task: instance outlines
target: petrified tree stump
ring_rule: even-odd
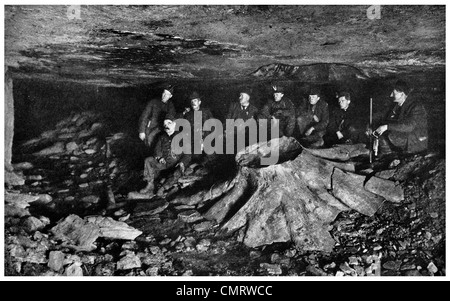
[[[206,219],[213,220],[221,224],[221,233],[230,233],[240,230],[244,234],[238,236],[248,247],[256,247],[279,242],[293,242],[300,250],[318,250],[330,252],[335,243],[329,232],[329,226],[341,211],[355,210],[369,216],[375,214],[385,200],[399,202],[403,197],[403,191],[391,181],[374,177],[370,178],[355,173],[355,164],[346,161],[369,152],[360,145],[347,145],[337,146],[330,149],[313,150],[302,148],[301,153],[292,160],[266,167],[257,167],[260,161],[257,155],[268,156],[273,146],[280,145],[280,155],[286,157],[285,150],[291,154],[298,151],[298,142],[293,138],[281,140],[250,147],[236,156],[236,160],[240,167],[239,171],[234,179],[217,185],[213,199],[212,195],[213,187],[188,198],[184,197],[174,199],[174,203],[197,204],[199,208],[206,200],[214,202],[203,215]]]

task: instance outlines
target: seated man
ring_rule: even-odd
[[[172,148],[172,139],[179,133],[175,131],[176,124],[173,117],[167,116],[164,121],[164,132],[158,138],[154,151],[155,155],[145,159],[144,168],[144,180],[147,181],[147,186],[138,193],[133,193],[129,196],[132,198],[150,198],[154,196],[155,183],[161,172],[173,168],[180,168],[175,171],[175,177],[180,177],[184,172],[186,166],[187,168],[189,157],[184,154],[175,154]]]
[[[325,147],[330,147],[336,144],[340,144],[349,143],[351,144],[359,142],[359,132],[357,129],[355,120],[357,116],[351,103],[351,98],[350,93],[343,91],[339,92],[337,96],[340,108],[332,110],[327,128],[326,133],[323,138]]]
[[[267,119],[269,125],[272,118],[279,121],[279,137],[285,136],[287,137],[291,137],[293,133],[295,126],[295,108],[292,102],[289,98],[284,96],[284,88],[280,86],[273,86],[273,100],[271,100],[264,106],[262,110],[261,117]]]
[[[203,126],[207,120],[213,118],[211,111],[207,108],[201,107],[202,102],[200,96],[195,90],[190,96],[190,107],[185,109],[183,113],[183,118],[187,120],[190,124],[191,128],[191,149],[192,159],[196,160],[200,159],[201,155],[202,148],[198,149],[199,150],[195,149],[195,140],[198,136],[201,141],[196,141],[202,145],[204,139],[209,133],[209,131],[204,131]],[[201,118],[201,123],[197,124],[195,122],[195,113],[199,113],[198,117],[199,123]],[[200,153],[197,152],[200,151]]]
[[[401,81],[397,81],[393,88],[391,95],[395,104],[387,113],[374,132],[375,135],[379,136],[379,156],[383,156],[397,153],[408,154],[417,153],[428,149],[428,138],[427,115],[425,108],[420,102],[409,95],[410,90],[405,82]]]
[[[313,148],[321,147],[324,144],[323,137],[326,131],[327,126],[329,122],[329,116],[328,105],[320,96],[320,91],[316,88],[312,88],[309,93],[309,102],[298,110],[297,124],[300,137],[300,142],[303,146]]]
[[[226,119],[231,119],[233,120],[242,119],[245,121],[252,118],[256,120],[258,113],[258,109],[254,105],[250,103],[251,94],[250,89],[243,88],[241,91],[239,98],[239,102],[232,102],[227,112]]]
[[[242,119],[243,122],[246,122],[251,119],[257,120],[258,116],[258,109],[250,102],[251,96],[251,88],[243,88],[240,93],[239,102],[232,102],[228,110],[226,117],[227,120],[232,120],[234,121]],[[240,147],[245,147],[249,145],[250,137],[249,127],[242,127],[236,126],[234,129],[234,154],[240,150]],[[239,146],[237,144],[237,136],[245,134],[245,145]]]

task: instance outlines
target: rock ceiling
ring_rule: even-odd
[[[15,6],[5,6],[5,63],[15,76],[53,80],[71,80],[96,84],[121,86],[153,82],[163,79],[231,79],[264,76],[270,73],[260,70],[273,70],[279,66],[298,66],[319,63],[333,63],[348,64],[359,68],[367,75],[394,72],[408,68],[422,68],[443,67],[445,63],[445,6],[382,6],[379,20],[368,18],[367,10],[370,6],[303,6],[287,5],[274,6],[246,5],[236,6],[220,5],[74,6]]]

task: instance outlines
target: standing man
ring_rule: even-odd
[[[139,122],[139,138],[151,149],[152,149],[155,138],[161,131],[163,126],[163,122],[166,115],[175,116],[175,109],[173,103],[169,101],[173,94],[173,86],[169,85],[165,85],[161,98],[155,98],[150,100],[140,117]]]
[[[202,102],[199,94],[195,91],[189,96],[190,103],[190,107],[185,109],[183,113],[183,118],[187,120],[190,124],[191,128],[191,154],[193,155],[193,159],[198,159],[200,154],[195,154],[195,138],[200,136],[201,140],[196,142],[203,144],[203,140],[209,133],[209,131],[204,131],[203,126],[207,120],[213,118],[211,111],[207,108],[201,106]],[[201,123],[196,124],[195,115],[197,115],[197,118],[201,117]],[[203,147],[200,149],[203,150]]]
[[[382,156],[394,153],[412,154],[426,150],[428,147],[428,138],[427,115],[425,108],[418,100],[411,97],[408,85],[402,81],[397,81],[393,88],[392,94],[394,105],[387,113],[374,132],[379,136],[379,155]]]
[[[273,86],[273,100],[271,100],[263,107],[262,112],[262,118],[266,118],[269,125],[272,118],[279,122],[279,128],[280,130],[279,137],[285,136],[287,137],[291,137],[293,133],[295,126],[295,108],[291,100],[284,96],[284,88],[280,86]]]
[[[326,147],[330,147],[335,144],[341,144],[348,143],[350,144],[359,142],[358,132],[355,123],[356,116],[357,116],[351,103],[351,97],[350,92],[342,91],[337,94],[337,98],[339,103],[339,109],[333,109],[330,115],[329,122],[327,128],[326,133],[323,138]]]
[[[325,134],[329,121],[329,114],[328,105],[325,101],[321,99],[319,89],[312,87],[309,93],[309,101],[304,108],[299,109],[297,120],[297,124],[302,144],[307,147],[316,148],[323,146],[324,142],[323,137]]]
[[[145,199],[154,197],[155,183],[162,171],[174,168],[176,168],[174,175],[177,179],[183,174],[185,169],[189,163],[189,156],[179,152],[175,152],[172,146],[172,140],[179,132],[175,132],[176,124],[172,116],[167,116],[164,121],[164,133],[158,136],[154,151],[154,156],[146,157],[144,165],[144,179],[147,183],[146,187],[138,192],[132,192],[129,194],[129,198],[138,199]]]

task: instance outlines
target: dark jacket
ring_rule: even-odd
[[[329,122],[327,128],[327,135],[334,136],[337,138],[336,132],[340,131],[343,136],[342,140],[354,139],[354,135],[357,126],[355,121],[357,116],[353,106],[350,104],[346,111],[340,108],[337,108],[331,111],[331,114],[329,114]]]
[[[202,132],[202,138],[204,138],[211,132],[209,131],[203,131],[203,126],[208,119],[210,119],[214,118],[211,112],[208,108],[200,108],[199,112],[202,114],[202,121],[201,128],[197,129],[198,131]],[[182,118],[186,119],[190,124],[191,125],[192,135],[196,129],[195,130],[194,119],[194,112],[195,112],[191,107],[190,111],[183,114]],[[193,135],[192,138],[194,137]]]
[[[162,102],[161,99],[151,99],[144,110],[141,115],[139,121],[139,133],[145,132],[147,136],[152,129],[157,127],[161,127],[161,129],[163,125],[164,119],[167,115],[175,116],[175,109],[173,104],[170,99],[165,103]]]
[[[329,122],[329,113],[328,104],[324,100],[320,99],[315,105],[311,105],[308,101],[303,104],[299,109],[297,115],[300,116],[305,116],[311,119],[315,114],[318,118],[320,122],[314,122],[309,126],[313,126],[316,132],[325,132]]]
[[[273,101],[275,100],[270,100],[263,108],[261,114],[261,118],[266,118],[264,119],[270,120],[272,116],[280,120],[283,124],[284,129],[282,129],[283,133],[288,135],[288,136],[292,135],[295,125],[295,107],[290,99],[284,96],[279,102]]]
[[[164,158],[168,165],[174,165],[179,162],[183,162],[186,166],[189,160],[189,156],[183,153],[179,154],[175,154],[172,149],[171,143],[173,138],[181,132],[175,131],[170,137],[166,132],[162,132],[159,136],[154,150],[154,157]]]
[[[422,151],[428,148],[428,137],[427,114],[423,105],[416,100],[408,96],[402,106],[394,105],[387,113],[382,124],[388,124],[388,133],[391,132],[397,134],[404,135],[407,139],[406,152],[413,153]]]
[[[226,119],[234,119],[232,120],[242,119],[245,121],[252,118],[256,120],[258,117],[258,110],[254,105],[250,104],[248,106],[244,111],[241,106],[239,102],[235,102],[230,105],[228,112],[226,116]]]

